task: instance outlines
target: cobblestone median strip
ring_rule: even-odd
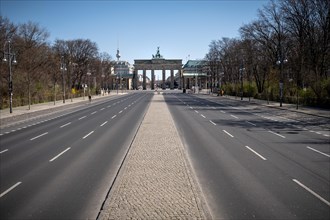
[[[185,154],[185,150],[167,106],[162,95],[155,95],[142,123],[116,181],[101,211],[98,219],[207,219],[211,218],[206,204],[198,186]]]

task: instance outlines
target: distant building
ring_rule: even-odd
[[[183,66],[182,73],[183,78],[185,87],[187,89],[191,89],[195,92],[198,92],[198,90],[203,89],[207,89],[208,85],[208,62],[205,60],[188,60],[186,64]]]
[[[133,72],[133,67],[129,62],[120,60],[119,48],[117,51],[116,58],[117,56],[117,61],[113,61],[112,81],[112,89],[129,90],[131,90],[133,85],[132,86]]]

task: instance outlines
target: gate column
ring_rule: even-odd
[[[162,83],[163,81],[162,85],[162,89],[165,90],[166,89],[165,80],[166,75],[165,74],[165,69],[163,66],[162,75]]]
[[[173,90],[174,88],[174,71],[175,70],[171,69],[170,83],[170,89]]]
[[[154,69],[152,69],[151,72],[151,90],[154,90],[155,78]]]
[[[143,90],[146,90],[146,69],[143,69]]]

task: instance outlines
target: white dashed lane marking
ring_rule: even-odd
[[[46,132],[42,134],[37,136],[30,139],[31,141],[41,137],[48,134],[48,132]]]

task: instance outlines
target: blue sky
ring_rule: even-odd
[[[6,17],[15,24],[25,23],[29,21],[36,22],[50,33],[49,43],[53,43],[55,39],[67,40],[78,39],[89,39],[97,44],[100,52],[108,52],[114,60],[118,44],[122,60],[126,60],[133,64],[135,59],[150,59],[159,45],[161,54],[166,59],[183,59],[184,63],[188,56],[192,59],[203,58],[208,51],[210,42],[225,37],[239,37],[239,28],[257,18],[257,10],[266,4],[269,0],[236,0],[190,1],[186,0],[180,1],[169,0],[165,1],[143,1],[139,0],[131,1],[125,1],[102,0],[97,1],[79,0],[64,1],[58,0],[35,0],[0,0],[0,11],[2,16]]]

